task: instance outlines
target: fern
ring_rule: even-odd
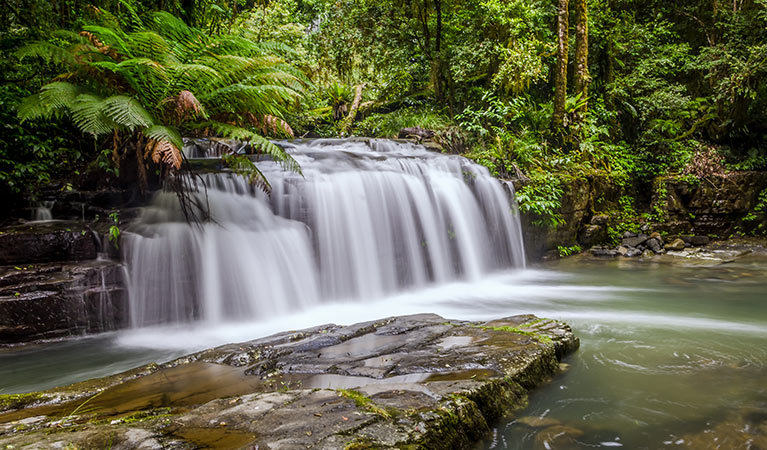
[[[129,129],[152,127],[154,120],[138,101],[130,97],[124,96],[112,96],[103,101],[102,113],[113,122]]]
[[[212,134],[248,142],[253,151],[269,156],[288,170],[301,171],[294,159],[259,133],[293,137],[292,129],[284,119],[288,111],[297,105],[309,81],[302,72],[285,63],[281,56],[292,54],[292,49],[281,44],[269,42],[258,43],[248,35],[210,35],[190,26],[168,12],[159,12],[143,17],[137,13],[132,0],[118,0],[128,13],[123,23],[107,11],[94,8],[99,22],[84,27],[80,33],[60,32],[60,45],[43,42],[32,43],[17,51],[18,57],[39,59],[64,66],[66,71],[18,106],[18,115],[23,120],[43,119],[66,114],[81,131],[97,136],[109,135],[115,152],[132,149],[141,157],[177,170],[182,166],[182,133],[192,131],[204,135]],[[256,183],[266,183],[258,170],[241,161],[236,170]],[[139,171],[145,171],[145,165],[139,164]]]

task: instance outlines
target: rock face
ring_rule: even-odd
[[[96,259],[100,252],[116,254],[117,250],[108,243],[102,244],[102,235],[79,222],[57,222],[33,223],[0,228],[0,345],[11,344],[111,330],[126,326],[128,319],[127,294],[124,288],[122,266],[116,261]]]
[[[29,263],[61,261],[74,261],[96,259],[99,243],[97,237],[89,230],[58,223],[53,223],[49,225],[37,225],[18,226],[8,229],[4,229],[0,235],[0,265],[22,264]]]
[[[558,370],[560,358],[578,348],[578,340],[567,325],[526,315],[482,323],[447,320],[435,315],[416,315],[346,326],[328,325],[204,351],[160,366],[151,365],[120,375],[20,397],[0,399],[0,438],[0,444],[29,448],[47,448],[70,445],[80,448],[192,448],[327,449],[398,448],[443,449],[465,448],[488,432],[490,423],[526,404],[526,393]],[[87,408],[76,408],[88,399]]]
[[[57,263],[0,267],[0,344],[9,344],[113,330],[127,326],[127,294],[123,287],[123,268],[115,262],[102,261],[76,263]]]

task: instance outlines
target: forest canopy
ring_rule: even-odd
[[[3,0],[0,21],[3,79],[0,98],[4,128],[0,152],[0,181],[8,193],[27,194],[44,185],[74,186],[136,182],[126,174],[127,147],[142,154],[149,170],[178,170],[180,137],[197,135],[226,136],[255,142],[254,149],[292,164],[267,138],[362,135],[394,138],[402,128],[421,127],[432,131],[443,151],[463,154],[487,166],[498,177],[520,177],[530,182],[519,194],[523,209],[544,213],[556,204],[564,177],[600,175],[620,183],[651,183],[654,177],[670,174],[699,178],[726,171],[767,169],[767,0],[686,0],[675,2],[652,0],[283,0],[67,1]],[[230,162],[257,179],[256,166],[243,168],[243,160]],[[155,169],[147,160],[172,162],[166,169]],[[250,64],[234,65],[235,58],[252,59]],[[51,94],[65,95],[52,103]]]

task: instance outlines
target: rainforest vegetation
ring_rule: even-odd
[[[767,0],[410,0],[112,0],[92,3],[84,0],[0,0],[1,85],[0,184],[4,198],[19,198],[51,184],[60,189],[152,184],[152,180],[182,168],[182,136],[220,136],[252,141],[254,151],[280,160],[287,169],[300,170],[292,159],[269,140],[296,137],[364,136],[395,137],[402,128],[421,127],[435,132],[433,139],[446,152],[462,154],[488,167],[497,176],[522,178],[527,184],[518,194],[522,210],[544,214],[556,207],[567,177],[602,176],[618,184],[650,185],[656,176],[674,174],[696,180],[728,171],[767,169]],[[268,189],[268,183],[249,159],[229,155],[225,163]]]

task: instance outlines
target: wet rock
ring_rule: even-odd
[[[402,139],[409,138],[415,138],[419,140],[434,138],[435,133],[433,130],[429,130],[419,127],[412,127],[410,128],[404,128],[400,130],[398,134],[398,138]]]
[[[606,247],[594,247],[590,249],[592,256],[599,257],[615,257],[619,255],[617,250]]]
[[[654,256],[655,256],[656,253],[649,249],[647,249],[642,252],[642,257],[646,258],[650,258]]]
[[[642,255],[642,251],[638,248],[629,248],[625,254],[624,256],[629,257],[636,257]]]
[[[626,256],[629,252],[630,250],[628,247],[624,246],[620,246],[616,248],[616,252],[620,255],[622,256]]]
[[[123,285],[123,269],[118,263],[107,261],[94,261],[80,264],[43,264],[0,267],[0,345],[79,335],[86,333],[106,331],[126,327],[128,318],[127,294]]]
[[[660,253],[663,248],[662,242],[659,239],[655,238],[651,238],[646,241],[647,248],[653,252],[657,254],[658,253]]]
[[[12,265],[61,261],[75,261],[96,259],[99,244],[98,239],[94,234],[77,223],[65,223],[40,224],[20,226],[0,230],[0,265]]]
[[[643,244],[648,240],[648,236],[644,234],[640,234],[635,236],[624,238],[622,240],[622,245],[629,247],[638,247]]]
[[[684,250],[685,246],[685,242],[681,239],[676,239],[670,243],[666,244],[664,248],[667,250],[678,251]]]
[[[599,225],[584,225],[581,230],[578,236],[578,242],[585,247],[590,247],[596,244],[601,243],[607,240],[607,231],[605,226]]]
[[[451,449],[466,448],[489,432],[489,424],[525,404],[527,391],[557,372],[561,358],[578,348],[578,340],[566,324],[525,314],[484,323],[446,320],[434,314],[390,318],[346,327],[327,325],[297,332],[287,332],[249,342],[228,345],[200,352],[160,366],[152,365],[127,373],[35,394],[34,400],[0,415],[0,445],[20,448],[31,443],[41,448],[56,447],[58,441],[81,448],[111,448],[115,450],[160,445],[164,448],[268,448],[272,449],[409,448]],[[548,440],[561,439],[555,425],[545,429]],[[88,398],[88,408],[71,413]],[[24,427],[15,426],[19,421],[35,417]],[[269,367],[264,371],[247,371],[254,366]],[[568,437],[577,432],[564,430]]]
[[[659,232],[654,232],[649,235],[650,239],[656,239],[662,246],[664,243],[664,242],[663,238]]]

